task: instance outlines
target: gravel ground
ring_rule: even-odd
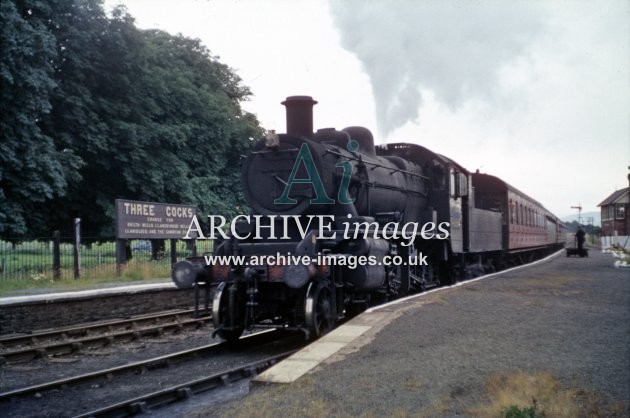
[[[197,330],[173,334],[167,333],[156,338],[149,337],[127,343],[123,342],[100,348],[86,349],[76,354],[48,357],[25,362],[3,365],[0,369],[0,391],[7,391],[27,386],[44,383],[56,379],[61,379],[102,369],[114,367],[130,362],[139,361],[220,341],[220,339],[211,339],[212,326],[208,324]]]
[[[479,416],[473,406],[492,400],[489,382],[497,382],[497,376],[544,373],[559,385],[553,397],[561,398],[567,392],[593,402],[581,404],[578,416],[628,416],[630,400],[630,275],[627,270],[614,269],[612,256],[592,250],[590,258],[568,258],[560,256],[546,262],[455,288],[433,293],[391,308],[398,310],[397,317],[360,349],[336,356],[292,385],[253,385],[250,396],[242,400],[198,408],[195,416],[426,416]],[[564,416],[560,413],[547,413],[547,416]]]
[[[133,372],[117,375],[110,382],[93,382],[70,388],[46,392],[41,395],[8,403],[0,404],[0,416],[29,417],[65,417],[87,412],[111,404],[183,383],[268,357],[303,345],[303,338],[298,335],[289,338],[255,347],[227,350],[211,355],[188,358],[170,363],[168,367],[156,369],[150,372],[137,374]],[[41,360],[22,365],[10,365],[0,368],[1,392],[12,389],[63,378],[143,360],[220,341],[210,339],[209,328],[204,330],[184,333],[158,339],[147,339],[135,344],[125,344],[107,349],[88,351],[84,354],[75,356],[65,356],[57,360]]]

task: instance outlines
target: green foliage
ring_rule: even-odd
[[[529,407],[525,407],[521,408],[515,405],[512,405],[502,411],[501,418],[544,418],[545,414],[538,410],[537,405],[534,399],[533,405]]]
[[[20,11],[13,1],[2,2],[2,17],[10,22],[11,28],[2,30],[2,42],[12,45],[13,50],[2,52],[3,116],[2,167],[11,166],[11,170],[0,169],[0,191],[6,198],[0,206],[0,232],[17,235],[46,234],[65,225],[74,217],[81,217],[83,233],[90,236],[112,236],[114,232],[114,199],[121,198],[197,205],[202,213],[236,214],[243,211],[244,203],[239,191],[240,155],[245,152],[252,138],[261,135],[261,130],[254,116],[242,111],[240,103],[251,94],[231,69],[218,61],[200,41],[155,30],[141,31],[123,7],[116,8],[111,17],[105,16],[100,0],[52,0],[47,2],[27,1]],[[5,80],[17,80],[5,94]],[[14,113],[5,119],[5,107]],[[28,50],[39,47],[36,55]]]
[[[42,203],[65,192],[67,185],[65,167],[76,167],[78,161],[58,150],[51,136],[43,132],[40,125],[43,117],[51,111],[50,96],[55,86],[53,61],[56,57],[55,38],[31,8],[19,10],[14,2],[4,0],[0,5],[0,19],[3,23],[0,30],[0,233],[19,235],[27,233],[30,224],[41,224],[44,214],[38,211]],[[35,3],[43,7],[43,3]]]
[[[117,274],[115,241],[88,244],[81,246],[81,281],[95,279],[113,281],[131,279],[169,277],[171,268],[170,253],[170,242],[166,240],[163,257],[156,259],[152,258],[151,245],[143,246],[146,241],[138,241],[132,242],[131,249],[134,257],[124,266],[124,274],[119,278]],[[0,240],[0,295],[3,288],[10,289],[24,289],[41,286],[53,281],[53,257],[54,245],[52,241],[43,239],[35,241],[6,241]],[[61,243],[59,248],[60,254],[60,275],[61,281],[74,280],[74,272],[73,245],[69,243]],[[186,242],[179,240],[176,244],[176,252],[178,259],[192,255]],[[198,255],[213,251],[213,240],[201,240],[197,242]]]

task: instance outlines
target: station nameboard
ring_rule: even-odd
[[[193,217],[197,213],[197,209],[192,206],[116,199],[116,213],[117,239],[180,239],[186,235]]]

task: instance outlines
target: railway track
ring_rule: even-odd
[[[251,379],[268,368],[292,354],[298,350],[292,350],[235,368],[217,373],[142,396],[134,398],[82,414],[77,416],[81,418],[94,417],[124,417],[131,416],[141,413],[149,413],[155,410],[192,397],[199,394],[222,389],[242,380]]]
[[[0,411],[8,407],[12,410],[23,411],[26,416],[35,408],[42,408],[42,402],[59,402],[59,397],[80,397],[83,410],[96,405],[105,403],[107,405],[86,414],[81,416],[126,416],[165,405],[201,392],[221,388],[233,382],[253,376],[295,351],[296,346],[304,345],[303,336],[294,336],[284,339],[290,342],[283,344],[278,342],[282,335],[280,331],[270,330],[242,337],[239,341],[237,347],[231,346],[224,342],[207,345],[166,355],[93,372],[7,391],[0,394]],[[188,364],[200,359],[207,360],[226,352],[242,352],[253,349],[257,352],[261,346],[271,343],[273,355],[236,367],[183,383],[176,383],[162,390],[165,368],[169,369],[166,376],[175,375],[173,367],[183,368],[186,376],[193,374],[198,376],[205,368]],[[131,399],[120,402],[120,393],[116,393],[117,402],[102,402],[90,399],[95,389],[109,388],[110,392],[126,392],[125,388],[134,384],[140,384],[143,391],[148,387],[154,387],[153,391],[141,394],[136,393]],[[146,379],[151,377],[152,371],[159,375],[159,390],[155,389],[156,384],[139,383],[139,377]],[[77,411],[66,410],[65,416],[69,412],[76,415]]]
[[[192,318],[193,310],[181,310],[120,320],[110,321],[87,325],[64,328],[22,335],[5,336],[0,338],[0,364],[19,362],[55,355],[64,355],[78,352],[86,348],[102,347],[118,342],[124,342],[136,340],[145,337],[155,337],[167,332],[178,332],[185,329],[198,328],[205,325],[211,321],[211,316]]]

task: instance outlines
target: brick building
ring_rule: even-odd
[[[601,209],[601,226],[602,244],[607,246],[616,243],[628,247],[630,243],[627,237],[630,236],[630,187],[615,191],[605,199],[598,205]],[[630,174],[628,178],[630,182]]]

